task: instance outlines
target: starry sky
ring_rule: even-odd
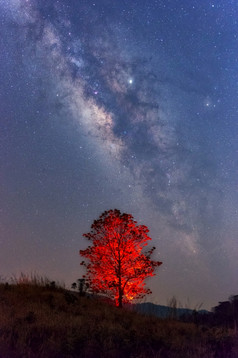
[[[87,247],[88,243],[82,236],[103,211],[116,208],[133,215],[138,222],[148,226],[152,240],[151,245],[157,248],[153,258],[164,262],[156,276],[147,282],[153,293],[148,300],[165,305],[174,294],[179,302],[192,308],[203,302],[202,308],[210,308],[238,291],[237,281],[238,265],[238,101],[238,3],[234,0],[50,0],[0,0],[0,274],[2,278],[23,273],[35,272],[63,282],[68,286],[83,274],[78,251]]]

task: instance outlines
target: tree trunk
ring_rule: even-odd
[[[119,294],[118,307],[121,308],[122,308],[122,295],[123,297],[121,289],[119,286]]]
[[[121,263],[120,250],[119,253],[119,257],[118,272],[119,285],[118,290],[118,296],[119,294],[118,301],[118,307],[121,308],[122,308],[122,303],[123,293],[122,289],[121,276]]]

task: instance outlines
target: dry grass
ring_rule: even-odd
[[[16,280],[11,284],[0,284],[0,357],[4,358],[29,357],[59,358],[63,357],[98,358],[181,358],[238,358],[238,343],[232,331],[219,328],[198,327],[191,323],[185,323],[145,316],[132,312],[116,308],[97,300],[78,296],[52,283],[48,280],[35,277],[34,279]]]

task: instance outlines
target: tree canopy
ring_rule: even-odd
[[[88,260],[80,263],[85,266],[87,271],[85,278],[90,288],[93,292],[106,294],[109,297],[114,300],[116,305],[120,307],[133,299],[142,297],[146,294],[151,293],[149,289],[145,287],[145,279],[154,275],[155,269],[163,263],[150,259],[155,247],[147,251],[142,250],[151,239],[147,234],[149,231],[145,225],[138,225],[131,214],[121,213],[118,209],[105,211],[99,218],[93,222],[90,232],[82,235],[92,242],[91,246],[84,250],[80,250],[80,255]]]

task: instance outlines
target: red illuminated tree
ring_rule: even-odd
[[[93,292],[105,294],[114,300],[117,306],[122,307],[122,304],[136,298],[140,298],[151,292],[145,285],[144,281],[147,277],[154,276],[155,267],[162,265],[162,262],[152,260],[151,257],[155,247],[145,252],[141,252],[151,238],[147,234],[149,231],[147,227],[143,225],[138,225],[131,214],[121,213],[118,209],[113,210],[106,211],[91,225],[91,231],[83,236],[92,242],[93,245],[84,250],[80,250],[80,255],[90,261],[85,264],[84,260],[81,264],[87,268],[86,281]]]

